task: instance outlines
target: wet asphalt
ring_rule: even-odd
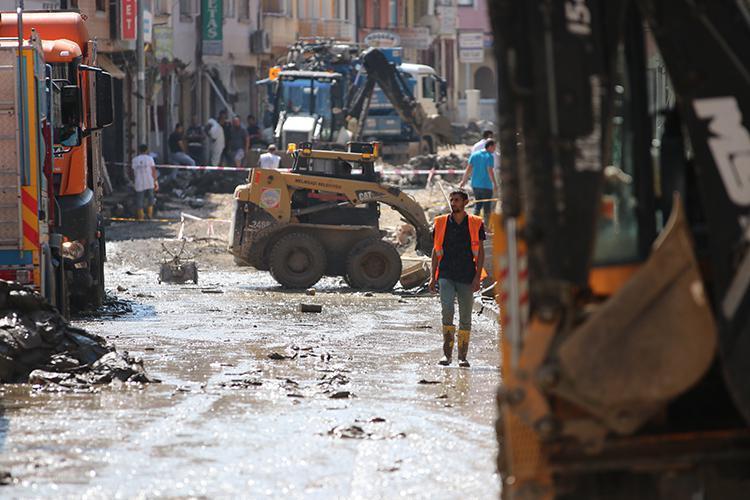
[[[144,360],[148,374],[161,380],[160,384],[103,387],[89,392],[44,392],[25,385],[0,387],[0,469],[12,473],[11,485],[0,486],[1,497],[108,498],[498,498],[499,484],[495,471],[494,394],[499,380],[496,326],[488,319],[475,315],[469,369],[436,366],[442,349],[438,298],[356,293],[332,277],[319,282],[314,296],[281,290],[267,273],[227,265],[224,258],[201,265],[199,285],[157,284],[157,264],[132,251],[140,242],[111,242],[107,279],[118,297],[131,303],[132,313],[75,322]],[[321,314],[299,312],[300,303],[323,305]]]

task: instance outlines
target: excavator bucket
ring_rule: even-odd
[[[561,376],[561,382],[554,390],[558,395],[586,409],[601,420],[607,428],[621,434],[631,434],[669,402],[695,384],[708,370],[715,356],[717,341],[717,329],[704,289],[682,206],[676,195],[672,213],[667,226],[655,243],[649,259],[630,281],[595,312],[561,344],[558,351]]]

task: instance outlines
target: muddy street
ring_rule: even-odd
[[[177,224],[123,224],[109,227],[107,282],[112,294],[131,306],[132,312],[77,320],[76,325],[101,335],[121,349],[142,358],[149,374],[162,382],[143,386],[107,386],[84,392],[39,391],[27,385],[2,387],[0,469],[11,471],[11,484],[2,488],[3,497],[204,497],[433,498],[497,498],[499,485],[495,475],[494,394],[498,379],[498,351],[494,323],[475,314],[469,369],[438,367],[441,339],[438,298],[352,292],[340,279],[325,278],[312,295],[283,291],[267,273],[234,266],[220,239],[189,243],[200,270],[199,284],[169,285],[156,282],[161,243],[175,237]],[[322,305],[322,313],[300,313],[300,303]]]

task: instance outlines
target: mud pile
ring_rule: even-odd
[[[84,388],[92,385],[109,383],[118,380],[124,382],[151,382],[145,371],[141,361],[132,358],[125,352],[119,353],[101,337],[69,325],[60,314],[37,293],[21,285],[0,280],[0,383],[26,383],[56,386],[63,388]]]

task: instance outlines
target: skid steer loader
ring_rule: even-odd
[[[257,168],[250,171],[247,184],[238,186],[235,191],[232,223],[229,246],[236,263],[270,271],[276,281],[287,288],[307,288],[318,282],[322,276],[343,276],[352,288],[387,292],[398,282],[402,269],[401,259],[394,246],[381,238],[385,233],[379,229],[379,203],[394,207],[417,231],[417,252],[428,255],[431,250],[432,238],[423,209],[412,197],[393,186],[382,184],[373,166],[378,153],[378,143],[349,143],[348,151],[314,150],[311,143],[289,146],[294,164],[290,172]]]

